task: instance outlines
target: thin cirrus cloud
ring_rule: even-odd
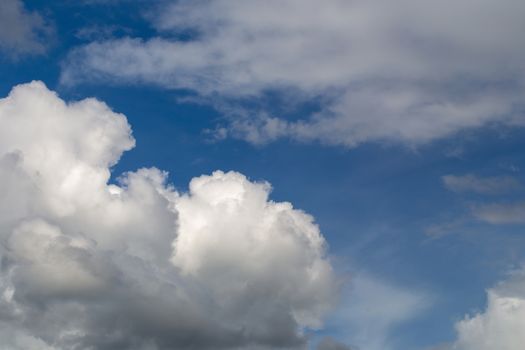
[[[125,116],[112,111],[103,103],[95,99],[66,103],[39,81],[14,87],[9,96],[0,100],[0,254],[2,264],[0,275],[0,336],[4,349],[244,349],[303,348],[307,341],[305,330],[319,327],[336,298],[338,283],[326,254],[326,244],[311,216],[285,203],[269,201],[270,184],[253,182],[237,172],[217,172],[193,178],[186,194],[178,192],[166,182],[167,174],[153,167],[123,174],[117,184],[108,184],[110,169],[135,143]]]
[[[471,174],[465,175],[446,175],[442,177],[443,185],[449,190],[458,193],[473,193],[487,196],[504,195],[519,193],[523,190],[523,186],[519,180],[510,176],[503,176],[481,177]],[[512,201],[506,200],[507,201],[477,202],[470,205],[470,210],[472,214],[476,219],[492,224],[521,224],[525,223],[525,202],[522,200],[516,200]],[[453,227],[455,223],[444,225],[444,228],[449,227]],[[439,226],[432,229],[439,230]]]
[[[36,55],[45,53],[49,43],[53,36],[54,32],[53,26],[47,22],[39,13],[27,11],[21,0],[2,0],[0,3],[0,53],[11,59],[16,59],[22,56],[29,55]]]
[[[217,128],[217,137],[235,137],[259,144],[286,137],[301,141],[314,141],[351,147],[366,141],[386,141],[417,145],[453,135],[459,131],[487,126],[524,126],[523,95],[525,88],[525,47],[521,38],[525,25],[521,15],[525,10],[525,2],[515,0],[403,1],[347,1],[289,0],[283,1],[200,0],[163,3],[157,15],[148,16],[160,35],[145,39],[128,37],[94,42],[74,49],[63,63],[62,83],[77,84],[88,81],[153,84],[170,89],[190,89],[225,114],[225,125]],[[269,91],[282,93],[281,109],[263,102],[253,109],[247,109],[241,101],[256,100]],[[313,99],[320,103],[319,110],[288,119],[286,112]]]
[[[494,195],[511,193],[522,189],[522,185],[516,178],[509,176],[480,177],[472,174],[465,175],[446,175],[441,178],[446,188],[452,191],[461,193],[464,192],[468,192],[489,195]]]
[[[429,310],[434,305],[435,299],[431,292],[412,287],[397,285],[366,273],[362,272],[353,276],[349,287],[345,292],[347,297],[343,300],[332,318],[333,326],[338,337],[350,344],[356,344],[356,349],[371,350],[386,350],[397,349],[394,343],[396,332],[399,326],[415,320]],[[325,340],[337,350],[345,348],[336,347],[337,341]]]
[[[480,220],[493,224],[525,224],[525,201],[517,201],[515,202],[494,203],[475,205],[472,209],[474,216]]]

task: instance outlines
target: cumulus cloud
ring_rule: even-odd
[[[3,349],[239,349],[303,348],[307,329],[321,327],[322,318],[332,305],[338,284],[326,255],[326,244],[311,216],[292,207],[291,203],[277,203],[269,200],[270,184],[250,181],[240,173],[219,171],[192,179],[188,193],[180,193],[167,183],[167,174],[154,168],[124,173],[115,184],[109,184],[110,167],[135,144],[126,118],[94,98],[67,104],[39,81],[17,86],[0,103],[0,333]]]
[[[523,331],[525,327],[525,270],[523,270],[514,273],[511,277],[494,288],[490,289],[487,294],[488,298],[486,309],[482,312],[466,317],[457,323],[456,327],[458,334],[458,339],[451,347],[452,350],[491,350],[495,349],[508,350],[521,350],[525,341],[525,335]]]
[[[289,0],[283,1],[199,0],[169,2],[152,20],[160,35],[149,39],[129,38],[94,42],[73,50],[64,64],[61,81],[71,84],[87,81],[104,81],[153,84],[172,89],[190,89],[217,105],[228,105],[227,126],[218,128],[219,136],[227,135],[242,138],[254,143],[265,143],[281,137],[351,146],[368,141],[401,142],[416,145],[452,135],[461,130],[493,125],[523,126],[523,108],[525,47],[521,44],[521,35],[525,29],[521,14],[525,9],[523,1],[507,0],[416,1],[349,1]],[[257,99],[274,90],[284,96],[277,109],[273,100],[255,109],[246,109],[243,101]],[[289,118],[290,105],[300,106],[313,98],[321,105],[315,112]]]
[[[522,187],[521,183],[513,177],[507,176],[481,177],[471,174],[458,176],[454,175],[446,175],[442,177],[443,182],[446,188],[455,192],[470,192],[491,195],[508,193],[516,190],[520,190]]]
[[[44,20],[41,15],[36,12],[30,12],[26,10],[21,0],[2,0],[0,3],[0,52],[11,58],[16,58],[22,55],[33,54],[41,54],[45,52],[50,39],[53,33],[53,29],[51,25]]]

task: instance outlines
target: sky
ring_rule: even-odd
[[[525,106],[525,2],[517,0],[327,0],[61,0],[1,0],[0,7],[0,350],[128,349],[133,350],[277,350],[521,350],[525,340]]]

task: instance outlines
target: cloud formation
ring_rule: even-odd
[[[463,176],[449,175],[442,176],[442,180],[445,187],[449,190],[458,193],[473,193],[486,196],[501,195],[505,195],[519,193],[523,190],[523,186],[519,180],[510,176],[503,176],[481,177],[472,174],[462,175]],[[477,219],[494,225],[503,224],[521,224],[525,223],[525,202],[522,200],[511,200],[507,199],[506,201],[478,201],[470,204],[469,209],[472,215]],[[443,230],[447,231],[464,221],[459,219],[454,222],[443,225],[439,225],[429,228],[428,232],[430,235],[439,236]]]
[[[416,1],[350,1],[289,0],[283,1],[200,0],[168,2],[152,20],[160,36],[147,39],[129,37],[91,43],[73,50],[64,64],[62,82],[72,84],[87,81],[104,81],[154,84],[170,89],[191,89],[213,104],[227,108],[221,109],[229,121],[224,128],[218,128],[218,135],[242,138],[254,143],[265,143],[282,137],[350,146],[369,141],[399,142],[416,145],[452,135],[462,130],[492,125],[523,126],[523,97],[525,90],[525,47],[520,40],[525,27],[521,14],[525,9],[523,1],[507,0]],[[286,113],[314,98],[320,105],[317,111],[291,120]],[[273,100],[247,109],[242,102],[257,100],[274,90],[283,96],[278,109]]]
[[[495,203],[475,205],[472,209],[474,216],[483,221],[493,224],[525,224],[525,201],[515,201],[517,202]]]
[[[455,192],[468,192],[491,195],[503,194],[522,189],[522,185],[516,178],[508,176],[479,177],[472,174],[458,176],[454,175],[446,175],[442,177],[443,182],[446,188]]]
[[[463,320],[457,323],[456,327],[458,334],[458,339],[451,347],[452,350],[491,350],[495,349],[508,350],[518,350],[522,349],[525,342],[525,335],[523,331],[525,328],[525,271],[522,269],[513,274],[509,279],[501,283],[487,292],[488,300],[486,309],[482,312],[470,316],[466,316]]]
[[[326,337],[321,340],[317,346],[317,350],[352,350],[350,347],[345,344],[339,342],[329,337]]]
[[[321,327],[322,317],[331,307],[337,292],[337,282],[325,252],[326,244],[311,216],[292,207],[291,203],[277,203],[268,199],[270,184],[250,181],[240,173],[219,171],[192,179],[188,193],[180,193],[167,183],[167,174],[154,168],[124,173],[116,184],[109,184],[110,170],[123,153],[135,145],[125,116],[114,112],[95,98],[67,104],[40,82],[16,86],[0,103],[0,336],[6,349],[222,349],[245,349],[302,348],[306,343],[305,329]]]
[[[350,286],[346,292],[348,297],[344,298],[331,320],[335,329],[337,336],[348,344],[357,344],[357,349],[370,350],[387,350],[396,349],[394,342],[396,328],[415,319],[429,309],[434,304],[434,298],[429,292],[411,287],[396,285],[365,273],[360,273],[353,276]],[[342,344],[335,341],[331,341],[325,346],[329,349],[345,349]]]
[[[41,15],[36,12],[30,12],[26,10],[21,0],[2,0],[0,3],[0,53],[10,58],[17,58],[24,55],[33,54],[41,54],[45,52],[53,33],[53,27],[43,19]]]

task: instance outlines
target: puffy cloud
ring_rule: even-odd
[[[47,47],[47,43],[53,35],[53,27],[47,23],[38,13],[27,11],[24,7],[22,0],[3,0],[0,3],[0,51],[11,58],[15,58],[21,55],[32,54],[41,54],[45,52]]]
[[[470,174],[460,176],[452,175],[446,175],[442,177],[443,182],[446,188],[455,192],[471,192],[490,195],[493,194],[503,194],[521,189],[522,187],[519,181],[513,177],[507,176],[480,177]]]
[[[267,183],[258,184],[249,182],[243,175],[236,173],[223,173],[219,171],[210,176],[202,176],[191,181],[189,194],[181,197],[175,205],[179,216],[179,234],[175,242],[172,262],[185,274],[197,279],[208,286],[224,304],[232,304],[237,317],[247,317],[247,323],[256,315],[272,314],[284,304],[291,308],[290,317],[300,324],[315,327],[320,326],[318,316],[328,309],[332,286],[331,266],[323,259],[324,241],[312,217],[300,211],[294,210],[290,203],[278,203],[268,202],[269,187]],[[272,295],[279,296],[275,305],[253,299],[254,295]],[[224,283],[225,278],[234,283]]]
[[[450,347],[454,350],[490,350],[494,349],[509,350],[518,350],[522,349],[525,342],[525,335],[522,330],[525,329],[525,274],[523,270],[517,272],[506,281],[494,288],[488,291],[488,303],[485,310],[472,316],[468,316],[457,324],[458,340]]]
[[[254,143],[262,143],[283,137],[351,146],[368,141],[385,141],[418,144],[449,136],[461,130],[489,125],[523,126],[523,106],[525,49],[520,40],[525,25],[520,15],[525,9],[524,2],[515,0],[403,1],[346,1],[290,0],[282,1],[200,0],[170,2],[151,20],[161,35],[149,39],[125,38],[95,42],[74,50],[64,64],[61,80],[66,83],[103,80],[154,84],[173,89],[191,89],[221,108],[229,120],[225,128],[218,128],[218,134],[242,138]],[[246,110],[243,101],[263,98],[268,91],[277,91],[284,96],[276,109],[274,100],[255,104],[261,108]],[[314,98],[320,105],[317,112],[288,119],[287,112]]]
[[[67,104],[38,81],[16,87],[0,103],[0,333],[3,349],[207,349],[245,349],[302,348],[306,343],[305,329],[319,327],[337,292],[337,282],[326,254],[326,244],[311,216],[288,204],[269,201],[270,184],[250,181],[240,173],[219,171],[192,179],[188,193],[180,193],[167,183],[167,174],[157,169],[143,169],[123,174],[115,184],[109,184],[110,167],[135,144],[126,118],[95,98]]]

